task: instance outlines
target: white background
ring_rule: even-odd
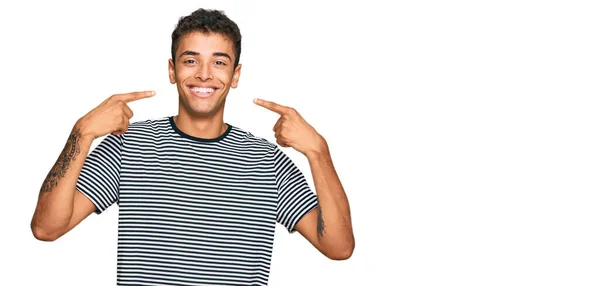
[[[355,254],[347,261],[329,261],[298,234],[289,235],[278,225],[269,285],[600,285],[600,108],[600,9],[590,1],[520,1],[412,1],[385,5],[372,0],[351,4],[298,1],[293,4],[256,2],[161,1],[162,5],[139,1],[98,2],[24,1],[0,4],[0,74],[0,95],[2,179],[0,254],[0,285],[114,285],[116,280],[117,206],[99,216],[94,214],[69,233],[53,243],[36,241],[28,229],[40,186],[58,156],[75,121],[111,94],[141,90],[157,90],[155,97],[130,104],[136,121],[176,114],[178,93],[168,81],[167,62],[170,55],[170,35],[179,17],[201,7],[222,9],[240,26],[243,35],[242,72],[239,88],[229,92],[225,121],[269,139],[276,115],[251,103],[256,96],[294,107],[328,140],[336,167],[350,200],[356,240]],[[293,150],[285,149],[311,180],[307,161]]]

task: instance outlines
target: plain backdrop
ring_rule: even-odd
[[[278,116],[251,103],[257,96],[295,108],[327,139],[338,172],[350,201],[356,241],[355,253],[348,261],[332,261],[323,256],[298,234],[289,235],[281,225],[277,227],[269,285],[600,285],[600,276],[600,17],[597,1],[458,1],[297,1],[293,2],[231,1],[47,1],[5,1],[0,4],[0,66],[1,166],[2,198],[0,202],[0,285],[116,285],[117,205],[113,205],[104,215],[94,214],[56,242],[37,242],[28,229],[40,186],[61,151],[75,121],[112,94],[143,90],[157,90],[156,97],[131,103],[135,121],[177,114],[177,89],[168,82],[167,62],[170,55],[170,34],[179,18],[200,7],[221,9],[240,26],[243,37],[241,61],[243,66],[239,86],[229,93],[224,120],[274,142],[271,129]],[[306,174],[312,186],[307,159],[292,149],[284,149]]]

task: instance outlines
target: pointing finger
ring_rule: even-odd
[[[137,100],[154,96],[156,94],[155,91],[146,91],[142,92],[135,92],[128,94],[128,96],[124,101],[127,103]]]
[[[141,92],[135,92],[123,94],[118,95],[119,99],[124,101],[126,103],[145,98],[150,97],[155,95],[155,91],[143,91]]]
[[[281,115],[287,111],[288,109],[288,107],[281,105],[278,104],[273,102],[260,99],[255,99],[254,102],[256,104],[272,111],[277,113]]]

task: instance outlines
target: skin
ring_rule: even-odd
[[[148,91],[113,95],[87,114],[77,121],[61,154],[47,176],[41,188],[37,206],[31,224],[32,232],[37,239],[45,241],[54,241],[72,229],[92,213],[96,209],[89,199],[76,190],[76,182],[93,140],[110,133],[121,134],[128,129],[129,119],[134,115],[126,103],[144,98],[153,96],[154,92]],[[234,66],[234,44],[221,34],[193,32],[182,38],[174,59],[169,59],[168,68],[170,82],[176,86],[179,94],[179,113],[174,119],[178,128],[189,135],[202,138],[216,138],[223,134],[227,127],[223,119],[226,98],[230,89],[237,87],[241,70],[241,65]],[[296,224],[295,229],[322,253],[330,259],[339,260],[347,259],[352,255],[354,248],[354,238],[350,216],[349,204],[342,185],[335,170],[326,140],[310,125],[301,116],[295,109],[257,98],[254,103],[281,116],[273,128],[278,145],[285,147],[290,147],[305,155],[309,162],[319,203],[317,208],[307,214]],[[217,89],[210,97],[204,98],[196,97],[189,86],[210,87]]]
[[[43,241],[54,241],[72,229],[95,210],[93,203],[81,193],[76,190],[76,183],[86,157],[94,140],[109,133],[122,134],[127,131],[133,113],[127,104],[135,100],[153,96],[155,92],[148,91],[123,94],[118,94],[111,96],[76,122],[58,159],[47,175],[40,190],[36,207],[30,225],[34,237]]]
[[[353,254],[355,243],[351,221],[349,203],[342,185],[334,167],[326,140],[293,108],[260,99],[254,99],[256,104],[277,113],[280,117],[273,127],[277,144],[283,147],[290,147],[303,154],[308,159],[318,199],[318,207],[306,215],[296,224],[295,229],[323,254],[332,260],[346,260]]]
[[[173,118],[178,128],[189,135],[201,138],[217,138],[227,129],[223,119],[226,98],[231,88],[237,88],[242,65],[240,63],[234,68],[234,52],[233,43],[225,37],[219,34],[206,34],[198,32],[194,32],[183,37],[175,54],[177,59],[169,59],[169,78],[171,83],[176,85],[179,95],[179,114]],[[210,87],[216,88],[215,94],[207,98],[200,98],[192,94],[189,86]]]

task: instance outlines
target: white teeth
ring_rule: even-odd
[[[194,92],[199,93],[212,93],[214,90],[214,88],[208,88],[194,87],[193,90]]]

